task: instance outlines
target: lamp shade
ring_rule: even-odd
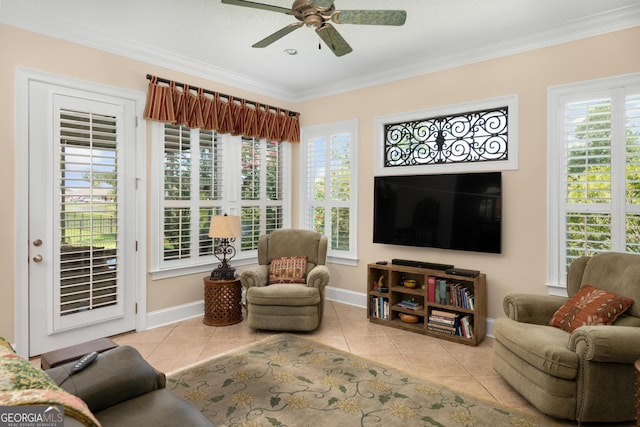
[[[225,215],[223,216],[212,216],[211,219],[210,227],[208,236],[214,238],[228,238],[228,239],[240,237],[242,236],[241,225],[239,216],[229,216]]]

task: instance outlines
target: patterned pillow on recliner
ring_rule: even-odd
[[[269,271],[269,284],[290,283],[300,283],[304,284],[306,282],[305,277],[306,274],[307,256],[297,256],[295,257],[281,257],[272,259]]]
[[[557,310],[549,323],[549,325],[571,332],[581,326],[588,325],[607,325],[613,322],[618,316],[624,312],[634,303],[633,299],[611,293],[603,290],[597,289],[589,285],[585,285],[561,307]]]

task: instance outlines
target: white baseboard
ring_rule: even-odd
[[[495,338],[493,334],[493,328],[495,321],[495,319],[491,318],[487,318],[486,321],[486,336],[493,338]]]
[[[342,289],[329,286],[325,288],[325,299],[362,308],[367,308],[367,295],[363,293],[352,291]]]
[[[204,311],[204,301],[197,301],[192,303],[177,306],[148,313],[147,318],[147,328],[152,329],[203,315]],[[366,308],[367,304],[367,294],[333,287],[328,286],[325,290],[325,299],[362,308]],[[486,322],[487,336],[493,337],[493,325],[496,319],[487,318]]]
[[[203,300],[185,304],[147,313],[147,329],[151,329],[182,321],[199,316],[202,316],[204,312],[204,301]]]

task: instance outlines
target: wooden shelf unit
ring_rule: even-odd
[[[482,273],[475,277],[458,276],[445,273],[445,271],[399,265],[389,263],[385,265],[370,263],[367,270],[367,310],[369,321],[380,324],[474,346],[481,342],[486,333],[486,275]],[[461,306],[451,304],[451,296],[446,303],[429,301],[429,287],[428,283],[430,277],[445,281],[450,293],[452,285],[457,285],[473,297],[473,308],[465,308]],[[429,329],[430,323],[429,317],[433,314],[434,310],[450,313],[458,319],[456,326],[460,323],[461,319],[466,317],[469,324],[468,330],[473,332],[470,337]],[[398,306],[399,302],[410,300],[422,306],[414,310]],[[417,316],[419,320],[415,323],[408,323],[399,319],[401,313]],[[403,285],[404,280],[416,280],[416,288],[408,288]],[[380,277],[384,277],[381,284],[388,289],[381,291],[376,288]]]

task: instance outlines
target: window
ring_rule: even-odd
[[[376,175],[430,174],[443,173],[505,170],[517,168],[517,117],[518,112],[516,95],[472,102],[465,104],[380,117],[376,119],[376,142],[375,155]]]
[[[384,168],[420,165],[459,163],[465,163],[508,160],[508,106],[498,108],[466,112],[453,115],[425,118],[418,120],[384,124]]]
[[[302,194],[301,199],[301,222],[303,227],[314,230],[329,237],[328,257],[334,262],[353,264],[357,258],[356,242],[357,230],[356,216],[357,196],[356,178],[357,174],[356,150],[357,142],[357,120],[302,128],[301,167]]]
[[[198,258],[211,256],[212,245],[211,240],[207,235],[211,214],[219,214],[221,210],[222,188],[221,145],[219,136],[210,131],[199,131],[180,126],[164,125],[163,180],[163,195],[162,233],[165,239],[162,249],[162,261],[167,265],[180,265],[185,259],[197,263]]]
[[[60,260],[59,265],[60,300],[59,315],[64,316],[115,305],[122,293],[118,284],[118,270],[122,263],[122,254],[118,244],[123,242],[119,218],[123,212],[123,201],[118,189],[122,190],[123,168],[119,168],[118,162],[123,143],[122,130],[117,125],[122,116],[60,108],[58,126],[59,138],[57,166],[60,198],[57,210],[60,216],[59,237]],[[87,109],[99,110],[100,105],[87,102]]]
[[[242,144],[241,165],[242,169],[241,182],[241,222],[243,231],[242,246],[243,251],[257,251],[259,236],[283,227],[284,221],[284,184],[282,144],[275,141],[258,140],[242,137]]]
[[[608,251],[640,253],[640,74],[553,88],[549,91],[549,131],[549,203],[550,207],[549,250],[549,283],[564,288],[567,268],[578,257]]]
[[[231,214],[241,216],[243,235],[236,243],[237,254],[234,258],[235,262],[247,261],[256,256],[259,236],[275,229],[289,225],[289,194],[290,178],[283,172],[290,168],[290,144],[229,135],[221,135],[216,132],[166,124],[154,123],[154,149],[152,193],[154,198],[154,233],[152,271],[155,277],[166,277],[208,270],[218,261],[212,255],[213,243],[208,234],[211,215]]]

